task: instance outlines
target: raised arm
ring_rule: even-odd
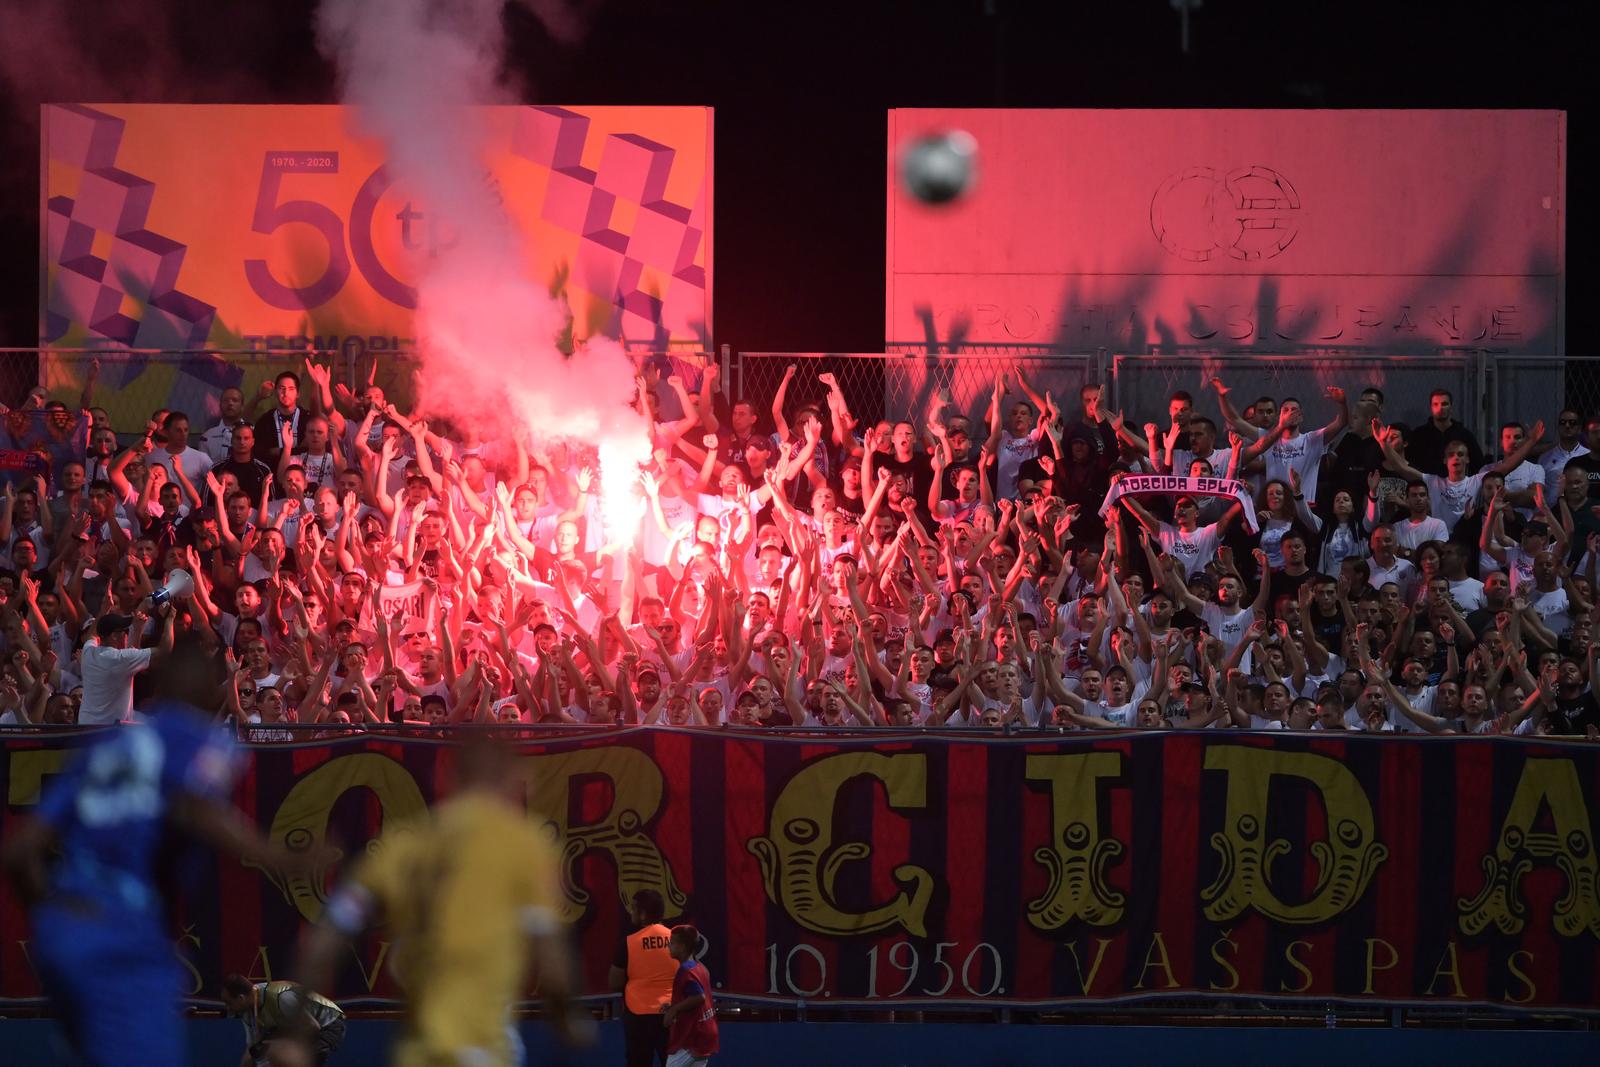
[[[796,364],[789,364],[774,394],[771,411],[779,441],[785,443],[790,439],[790,429],[783,413],[788,389],[797,371]]]
[[[1260,430],[1242,417],[1234,407],[1228,395],[1230,391],[1220,376],[1213,376],[1210,382],[1217,395],[1220,413],[1226,421],[1236,429],[1247,441],[1260,435]]]
[[[1327,386],[1324,393],[1336,406],[1334,417],[1321,431],[1325,444],[1331,444],[1335,437],[1349,424],[1350,414],[1345,390],[1336,386]]]
[[[1488,469],[1502,475],[1508,474],[1523,462],[1536,448],[1546,432],[1546,426],[1543,420],[1536,421],[1520,445],[1503,459],[1491,465]]]

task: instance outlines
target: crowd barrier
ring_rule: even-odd
[[[699,924],[721,997],[758,1005],[872,1009],[1061,1009],[1177,998],[1593,1013],[1600,998],[1600,888],[1593,828],[1600,811],[1600,745],[1500,738],[1289,737],[1245,732],[994,737],[929,733],[785,736],[761,732],[628,729],[517,734],[529,810],[539,813],[563,857],[562,917],[579,936],[586,991],[600,996],[632,893],[653,888],[666,900],[667,918]],[[357,857],[377,833],[403,825],[450,791],[455,750],[440,741],[398,735],[250,746],[253,763],[234,799],[276,840],[300,849],[334,838]],[[221,972],[282,976],[303,925],[318,919],[333,874],[287,877],[218,860],[182,896],[177,949],[196,999],[207,997]],[[66,758],[72,738],[42,733],[6,739],[2,776],[8,821],[26,813]],[[399,995],[384,965],[392,945],[380,929],[356,944],[332,994],[344,1001],[384,1003]],[[0,1002],[25,1002],[40,995],[17,902],[0,896]]]

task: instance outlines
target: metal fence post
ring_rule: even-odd
[[[355,346],[345,345],[342,352],[345,357],[345,379],[347,388],[354,394],[358,394],[363,391],[358,389],[357,384],[358,361],[355,351]]]
[[[1487,349],[1479,348],[1476,352],[1475,370],[1480,401],[1481,435],[1494,436],[1500,423],[1498,397],[1490,388],[1488,366],[1490,355]]]
[[[726,399],[730,401],[734,398],[730,395],[732,363],[731,345],[725,343],[720,346],[720,363],[721,391]]]

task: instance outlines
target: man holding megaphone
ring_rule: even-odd
[[[95,624],[95,636],[83,647],[80,658],[84,692],[78,721],[82,724],[105,724],[128,720],[132,714],[134,676],[167,656],[174,646],[175,603],[192,593],[193,579],[186,571],[174,570],[168,574],[165,584],[142,603],[134,616],[111,613],[102,616]],[[161,618],[159,641],[154,648],[130,647],[130,632],[136,625],[143,634],[146,608],[151,609]]]

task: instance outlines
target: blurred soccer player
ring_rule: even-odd
[[[316,857],[292,854],[270,843],[227,802],[240,762],[229,737],[213,728],[196,706],[215,694],[219,678],[212,661],[196,644],[184,642],[154,672],[156,698],[145,707],[145,719],[96,734],[45,789],[36,812],[21,820],[4,851],[3,864],[29,911],[33,934],[30,956],[79,1060],[90,1067],[120,1067],[127,1064],[180,1064],[186,1061],[182,1024],[177,1008],[183,974],[172,949],[156,872],[158,850],[169,823],[260,866],[291,870],[309,867]]]
[[[239,1067],[323,1067],[345,1039],[345,1014],[333,1001],[289,981],[253,982],[241,975],[229,974],[222,980],[223,1003],[227,1015],[243,1020],[247,1047]]]
[[[530,959],[536,963],[540,989],[551,1010],[551,1020],[565,1041],[587,1037],[588,1019],[568,1012],[575,965],[556,911],[561,898],[558,854],[525,814],[520,799],[522,782],[513,774],[514,756],[501,744],[483,741],[460,750],[457,794],[437,807],[429,823],[389,834],[332,895],[306,946],[301,975],[307,988],[327,988],[345,941],[382,918],[396,947],[395,969],[408,1001],[408,1022],[394,1054],[396,1067],[442,1067],[469,1063],[486,1067],[510,1067],[522,1058],[509,1010],[525,985]]]

